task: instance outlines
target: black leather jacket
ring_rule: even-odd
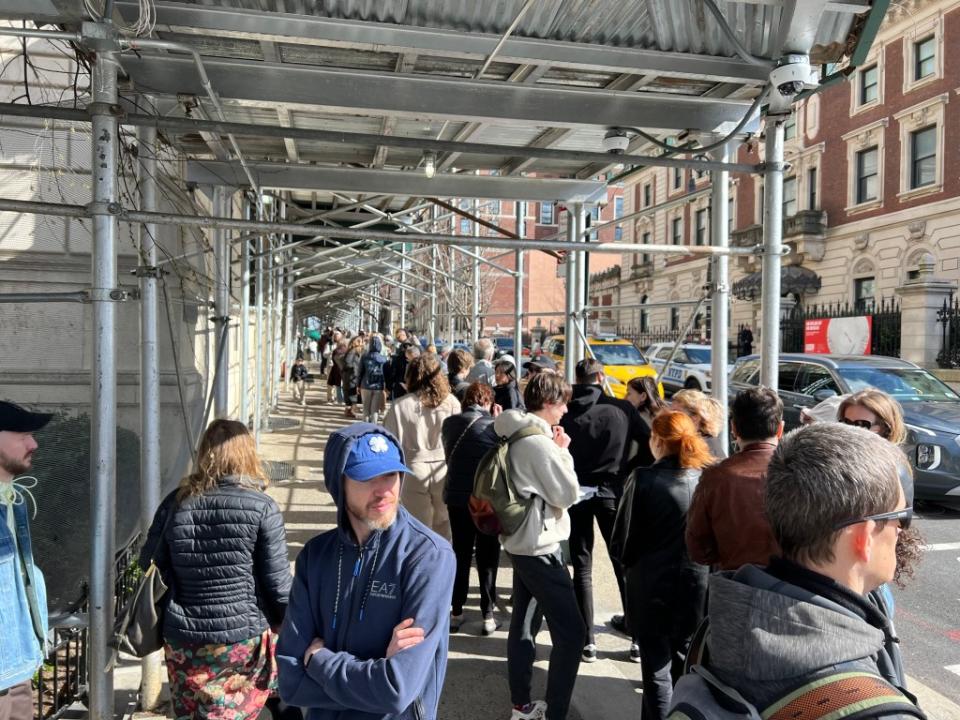
[[[177,506],[175,492],[168,495],[158,508],[140,556],[140,565],[147,568],[156,546],[158,552],[155,561],[170,589],[163,630],[164,639],[193,643],[235,643],[255,637],[271,626],[279,626],[283,620],[292,581],[282,516],[276,502],[247,481],[233,476],[221,478],[215,489],[202,495],[188,497]],[[174,514],[162,540],[160,536],[171,510]]]
[[[466,508],[472,491],[475,472],[483,456],[499,442],[493,427],[494,418],[487,410],[474,405],[468,407],[460,414],[451,416],[445,419],[442,426],[441,434],[447,466],[447,476],[444,488],[444,500],[449,506]]]

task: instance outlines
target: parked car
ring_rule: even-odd
[[[591,336],[587,338],[590,350],[595,357],[602,363],[613,396],[623,399],[626,395],[626,386],[631,378],[647,375],[656,378],[657,372],[640,350],[629,340],[613,336]],[[544,340],[542,352],[562,367],[564,360],[565,337],[561,335],[552,335]],[[662,384],[659,391],[663,395]]]
[[[778,392],[783,401],[785,425],[788,431],[800,425],[800,409],[813,406],[831,396],[855,392],[872,387],[883,391],[900,401],[909,435],[903,447],[914,468],[916,497],[920,499],[960,502],[960,396],[927,371],[907,361],[881,356],[849,356],[802,354],[785,354],[780,357]],[[759,356],[753,355],[739,359],[728,381],[731,398],[742,389],[759,383]]]
[[[711,391],[712,357],[712,349],[710,345],[686,343],[681,345],[665,373],[660,377],[665,391],[670,394],[682,389],[693,389],[707,392]],[[674,347],[674,343],[657,343],[645,348],[644,353],[654,367],[661,373]],[[734,367],[730,364],[728,371]]]

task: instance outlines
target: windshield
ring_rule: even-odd
[[[707,364],[711,363],[711,353],[710,349],[704,348],[684,348],[691,364]]]
[[[843,368],[840,373],[852,392],[873,388],[882,390],[901,402],[918,401],[943,401],[960,399],[948,386],[927,372],[921,369],[860,367],[860,368]]]
[[[600,362],[604,365],[616,366],[645,364],[645,360],[641,352],[635,346],[628,344],[619,345],[607,344],[602,345],[591,343],[590,348]]]

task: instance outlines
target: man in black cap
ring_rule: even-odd
[[[5,622],[2,631],[8,639],[0,647],[0,717],[4,720],[31,720],[34,714],[31,679],[43,661],[44,640],[47,630],[46,592],[42,573],[34,566],[29,528],[28,489],[15,482],[16,478],[30,470],[33,454],[38,446],[32,434],[50,422],[51,415],[31,412],[13,403],[0,401],[0,512],[5,520],[0,523],[0,586],[12,590],[2,606]]]

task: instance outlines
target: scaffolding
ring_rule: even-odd
[[[431,343],[437,336],[437,297],[445,291],[452,342],[455,316],[468,318],[472,339],[480,336],[481,265],[514,280],[513,328],[519,352],[525,316],[537,315],[522,306],[526,256],[540,251],[565,257],[565,376],[572,382],[575,362],[588,351],[586,317],[598,308],[588,305],[588,253],[706,255],[712,264],[712,282],[703,302],[712,302],[714,394],[725,398],[728,338],[729,256],[756,254],[763,258],[761,382],[776,388],[781,265],[784,122],[791,103],[767,83],[771,67],[786,54],[807,55],[813,47],[855,47],[850,65],[864,58],[888,3],[877,0],[870,5],[784,0],[789,12],[761,16],[778,41],[773,49],[749,47],[720,19],[700,44],[724,49],[716,55],[677,52],[667,45],[649,51],[553,39],[534,42],[536,20],[521,15],[500,18],[499,33],[456,33],[478,65],[462,85],[404,71],[410,54],[447,54],[454,37],[439,24],[392,34],[383,23],[248,11],[217,14],[213,8],[157,2],[160,26],[194,25],[209,39],[252,26],[266,36],[328,38],[335,28],[352,22],[357,42],[396,50],[396,75],[382,76],[270,61],[229,61],[187,43],[127,35],[120,25],[82,11],[59,21],[60,30],[0,26],[1,36],[27,39],[60,43],[77,53],[76,65],[89,64],[91,94],[85,108],[0,103],[0,117],[90,125],[90,201],[81,203],[0,198],[0,212],[82,221],[92,225],[90,286],[74,293],[7,293],[0,302],[80,302],[91,307],[91,459],[89,606],[89,710],[95,720],[112,717],[113,688],[106,643],[112,628],[117,484],[117,311],[127,301],[139,302],[140,526],[147,527],[160,498],[160,316],[171,322],[164,267],[184,257],[158,258],[156,239],[162,228],[211,233],[212,242],[192,254],[212,257],[208,296],[199,302],[213,327],[214,344],[201,421],[235,412],[259,434],[269,429],[269,416],[295,352],[295,331],[309,315],[332,323],[363,311],[380,319],[382,309],[399,307],[398,325],[405,325],[409,296],[428,295]],[[589,209],[605,199],[607,183],[589,179],[614,166],[688,168],[711,172],[711,246],[689,246],[624,242],[587,243]],[[763,244],[756,247],[729,247],[726,188],[730,173],[757,173],[765,178]],[[158,144],[177,135],[188,189],[199,188],[206,211],[173,211],[158,206]],[[275,102],[370,111],[384,118],[377,134],[350,124],[324,129],[294,123],[285,104],[266,121],[261,106]],[[527,236],[524,202],[561,202],[568,208],[566,230],[546,239]],[[552,65],[612,76],[597,92],[536,84]],[[571,143],[568,149],[550,146],[597,127],[630,135],[627,151],[616,156]],[[121,227],[136,228],[138,257],[136,294],[118,282],[117,256]],[[762,100],[765,104],[765,158],[760,165],[732,161],[751,121],[755,122]],[[525,123],[538,132],[521,145],[479,141],[482,125],[506,120]],[[121,194],[125,128],[137,128],[136,202]],[[481,218],[481,200],[515,202],[516,232],[511,233]],[[691,83],[691,95],[626,92],[649,84],[660,74]],[[463,217],[472,224],[470,234],[435,232],[444,217]],[[283,161],[251,161],[271,140],[282,144]],[[300,161],[300,146],[330,155],[331,165]],[[420,115],[437,118],[438,128],[396,130]],[[116,0],[116,19],[136,17],[138,3]],[[671,145],[642,128],[656,128],[662,137],[691,131],[685,145]],[[489,248],[513,253],[513,269],[484,256]],[[122,97],[118,83],[121,70],[141,92]],[[396,152],[405,171],[383,168],[387,152]],[[438,266],[440,247],[451,249],[450,273]],[[145,661],[145,683],[156,682],[157,663]],[[469,291],[467,307],[454,307],[458,286]],[[355,168],[354,159],[372,148],[370,167]],[[519,68],[500,81],[498,60]],[[544,177],[519,176],[540,162]],[[470,212],[442,199],[457,198],[473,205]],[[316,208],[317,193],[330,197],[330,208]],[[454,134],[447,127],[458,118],[468,122]],[[326,96],[316,94],[316,78],[325,79]],[[696,81],[726,92],[698,92]],[[184,402],[185,433],[195,437]],[[186,102],[190,118],[171,113]],[[313,194],[313,206],[305,212],[303,197]],[[159,688],[144,689],[145,705]],[[184,382],[177,372],[178,393],[184,398]],[[856,13],[865,13],[866,21],[854,26]],[[482,226],[498,235],[480,236]]]

